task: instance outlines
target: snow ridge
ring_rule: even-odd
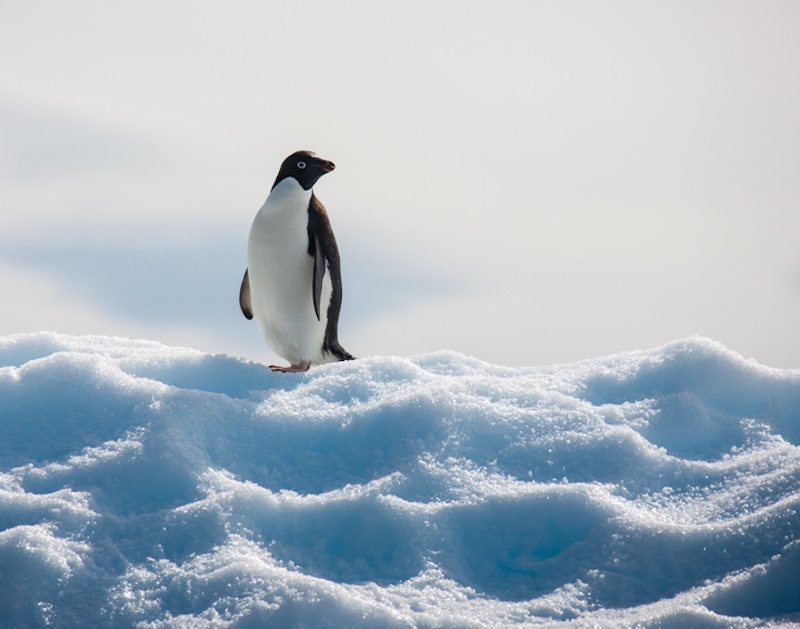
[[[704,627],[800,626],[800,371],[773,369],[748,361],[711,340],[694,337],[651,350],[544,368],[504,368],[445,350],[411,359],[378,357],[322,366],[304,374],[273,374],[264,365],[143,341],[103,337],[75,337],[43,332],[0,338],[0,627],[114,627]]]

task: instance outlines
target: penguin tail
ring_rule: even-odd
[[[356,357],[351,354],[341,346],[338,342],[334,342],[329,344],[325,347],[326,351],[338,361],[355,360]]]

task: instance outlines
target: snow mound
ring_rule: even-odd
[[[274,374],[260,364],[142,341],[36,333],[0,339],[0,627],[283,627],[689,627],[799,626],[800,597],[800,371],[775,370],[744,359],[715,342],[695,337],[655,349],[547,368],[503,368],[447,351],[411,358],[377,357],[319,367],[305,374]]]

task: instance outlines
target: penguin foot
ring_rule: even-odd
[[[293,364],[287,367],[278,365],[272,365],[269,367],[271,371],[276,371],[284,373],[289,372],[304,372],[308,370],[310,366],[310,361],[301,361],[298,366]]]

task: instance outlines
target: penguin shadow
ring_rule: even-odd
[[[275,389],[290,390],[295,388],[307,379],[306,374],[294,374],[290,377],[273,372],[265,365],[222,354],[181,358],[158,364],[141,364],[122,368],[125,372],[136,377],[152,379],[180,389],[194,390],[225,395],[230,398],[241,399],[249,398],[252,393]]]

